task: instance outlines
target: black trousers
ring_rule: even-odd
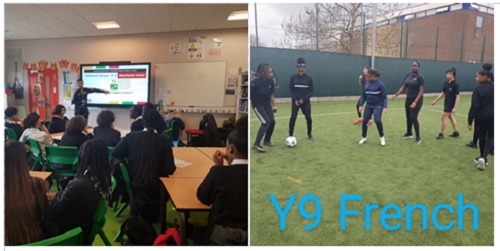
[[[420,98],[420,99],[417,103],[416,107],[412,109],[410,106],[415,100],[415,98],[406,98],[405,107],[406,114],[407,130],[407,134],[412,134],[412,124],[415,129],[416,137],[420,137],[420,132],[419,128],[418,115],[422,107],[423,103],[423,98]]]
[[[491,119],[485,120],[476,120],[476,124],[478,128],[479,143],[480,155],[482,158],[487,159],[488,154],[490,153],[493,148],[494,138],[494,121],[492,117]]]
[[[363,121],[362,126],[362,136],[364,139],[367,135],[368,126],[367,125],[368,122],[371,118],[373,114],[375,122],[379,133],[380,138],[384,136],[382,120],[383,107],[381,106],[374,107],[372,106],[366,106],[364,113]]]
[[[289,136],[293,136],[295,124],[299,109],[301,110],[304,115],[307,122],[307,134],[311,136],[312,126],[311,109],[311,105],[310,101],[306,101],[302,104],[299,106],[296,105],[294,99],[292,99],[291,109],[292,111],[289,123]]]
[[[265,134],[264,142],[270,142],[275,126],[275,122],[274,115],[271,104],[267,104],[265,105],[258,105],[253,107],[254,111],[261,122],[261,125],[257,134],[254,144],[260,146],[260,143]]]

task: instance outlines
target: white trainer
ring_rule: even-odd
[[[381,146],[385,146],[386,143],[385,138],[386,137],[382,137],[381,136],[380,141]]]
[[[367,140],[367,138],[366,137],[362,138],[359,142],[359,144],[364,144]]]
[[[484,171],[485,169],[486,164],[485,163],[485,159],[483,158],[479,158],[477,162],[477,169],[481,171]]]

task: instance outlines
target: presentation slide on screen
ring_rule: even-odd
[[[84,82],[84,87],[91,88],[96,88],[109,91],[110,93],[106,95],[102,93],[94,93],[88,94],[88,105],[128,105],[143,104],[148,101],[149,83],[149,75],[150,65],[146,64],[139,64],[135,65],[104,65],[82,66],[82,79]]]

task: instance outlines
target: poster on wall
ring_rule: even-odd
[[[218,38],[213,38],[209,49],[209,55],[216,56],[220,56],[222,47],[222,39]]]
[[[63,71],[63,92],[62,104],[67,107],[72,105],[71,104],[72,97],[73,91],[73,84],[76,84],[76,81],[78,77],[77,73],[73,71]]]
[[[189,38],[187,53],[187,59],[190,60],[202,60],[205,58],[205,54],[204,50],[205,46],[205,41],[206,37],[204,36],[201,36],[197,37],[193,37]]]
[[[179,55],[183,54],[185,50],[184,49],[186,45],[185,43],[179,42],[171,42],[169,48],[170,55]]]

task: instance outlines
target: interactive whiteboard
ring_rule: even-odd
[[[162,63],[156,64],[155,75],[155,101],[163,100],[165,104],[173,102],[175,106],[216,107],[223,107],[224,103],[224,88],[226,80],[226,62],[183,62],[181,63]]]

